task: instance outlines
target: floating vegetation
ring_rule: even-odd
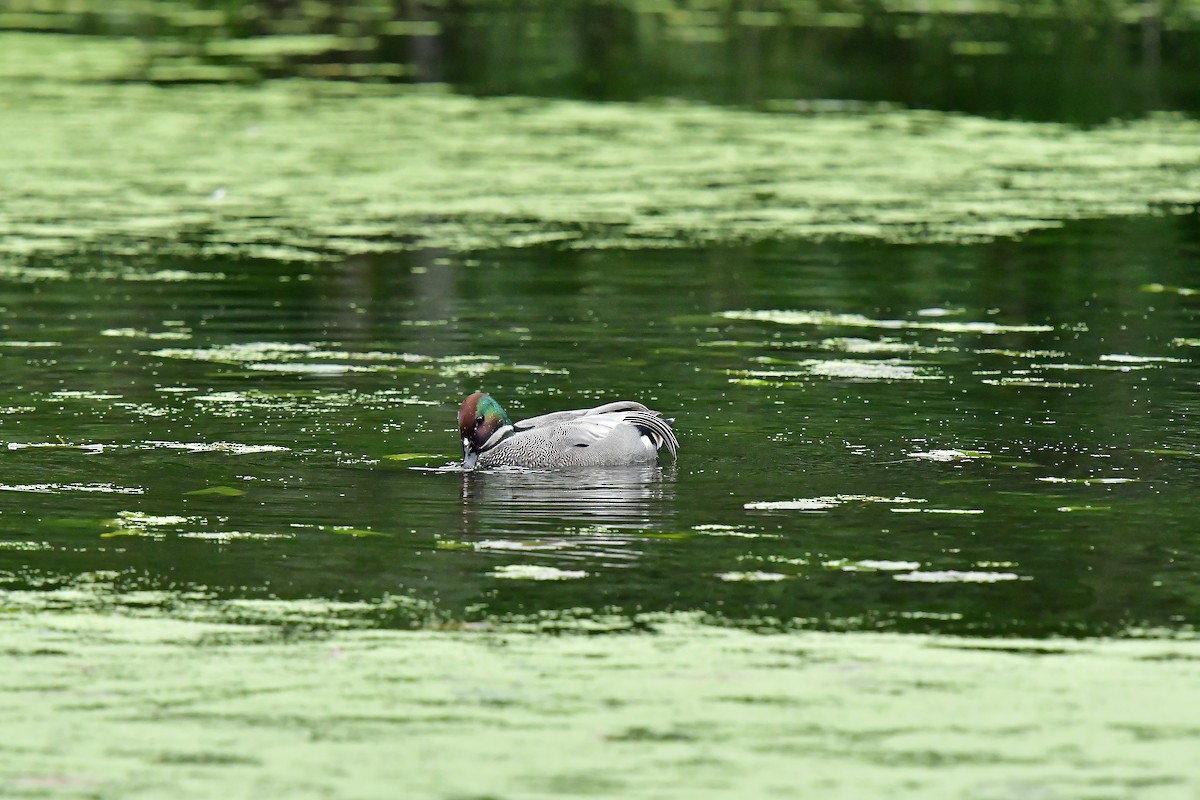
[[[715,574],[717,578],[726,582],[773,582],[785,580],[788,576],[782,573],[762,571],[733,571]]]
[[[1042,349],[1017,350],[1002,348],[974,348],[973,353],[985,355],[996,355],[1005,356],[1011,358],[1027,359],[1046,358],[1061,358],[1066,356],[1066,351]]]
[[[1200,453],[1189,450],[1154,448],[1139,448],[1138,452],[1159,456],[1189,458],[1193,458],[1200,457]]]
[[[0,415],[8,415],[23,414],[33,412],[38,409],[33,406],[0,406]],[[10,443],[7,445],[9,449],[19,449],[19,445],[15,443]]]
[[[1041,377],[1031,376],[1007,376],[1000,378],[984,378],[980,382],[987,385],[1010,387],[1024,387],[1054,389],[1075,389],[1086,388],[1088,384],[1058,381],[1049,381]]]
[[[1187,363],[1188,359],[1160,356],[1140,356],[1128,354],[1106,354],[1100,356],[1099,360],[1103,362],[1116,362],[1132,364],[1182,363]]]
[[[243,541],[270,541],[295,538],[293,533],[273,533],[238,531],[186,531],[178,534],[180,539],[192,539],[222,544]]]
[[[756,539],[761,538],[780,538],[778,534],[769,534],[752,530],[746,525],[731,525],[711,523],[694,525],[690,530],[694,533],[705,536],[744,538]]]
[[[887,572],[918,569],[921,565],[919,562],[875,560],[868,559],[864,560],[853,560],[845,558],[822,559],[820,566],[826,570],[841,572]]]
[[[938,449],[936,450],[913,452],[906,455],[910,458],[921,460],[944,462],[965,461],[992,458],[991,454],[984,451],[957,449]]]
[[[289,452],[290,448],[277,445],[255,445],[227,442],[181,442],[149,440],[134,444],[92,443],[74,443],[65,441],[49,442],[10,442],[5,445],[8,450],[49,449],[79,450],[90,455],[98,455],[107,451],[134,450],[180,450],[193,453],[216,452],[238,455],[272,452]],[[158,413],[149,416],[160,416]]]
[[[424,371],[443,377],[479,377],[492,372],[509,372],[550,375],[568,374],[567,370],[535,365],[507,363],[492,355],[460,354],[439,357],[400,352],[331,350],[317,344],[278,342],[245,342],[201,348],[163,348],[141,353],[147,356],[235,365],[248,370],[317,375],[336,375],[350,373],[388,371]],[[216,395],[205,395],[198,399],[229,401],[243,395],[227,392]]]
[[[547,551],[560,550],[571,545],[565,540],[519,540],[491,539],[476,542],[471,545],[472,549],[480,551],[504,551],[508,550],[529,551]]]
[[[172,409],[162,407],[143,403],[118,402],[113,404],[113,408],[119,408],[124,410],[135,416],[145,418],[168,417],[172,415]]]
[[[970,333],[990,335],[1023,332],[1049,332],[1055,329],[1050,325],[1004,324],[989,322],[916,321],[912,320],[876,319],[857,314],[807,310],[743,310],[721,312],[719,316],[726,319],[772,323],[784,325],[810,325],[824,327],[859,327],[893,329],[931,330],[952,333]]]
[[[0,484],[0,491],[48,494],[68,493],[75,492],[90,493],[136,495],[144,494],[146,489],[139,487],[122,486],[109,483],[28,483],[26,484]]]
[[[184,442],[162,441],[147,441],[143,443],[145,447],[156,449],[183,450],[192,453],[200,453],[215,452],[233,455],[243,455],[273,452],[289,452],[290,448],[278,445],[253,445],[229,442]]]
[[[948,345],[928,345],[886,337],[878,339],[867,339],[855,337],[831,337],[817,341],[817,346],[821,348],[856,354],[893,353],[922,354],[933,354],[960,351],[959,347]]]
[[[11,551],[30,552],[46,550],[52,550],[54,547],[47,542],[30,540],[4,540],[0,539],[0,551]]]
[[[878,560],[865,559],[853,562],[852,566],[859,570],[876,571],[889,571],[916,570],[922,565],[918,562],[908,561]]]
[[[421,453],[401,453],[383,456],[385,460],[405,462],[410,461],[426,461],[436,459],[447,458],[444,454]]]
[[[10,442],[5,445],[8,450],[41,449],[56,449],[79,450],[91,455],[101,454],[111,446],[100,443],[77,444],[65,441],[55,441],[53,442]]]
[[[781,501],[762,501],[746,503],[743,507],[748,510],[783,510],[824,511],[846,503],[858,503],[896,505],[918,504],[928,502],[924,499],[904,497],[885,497],[864,495],[840,494],[836,495]]]
[[[194,401],[215,416],[236,418],[247,409],[258,409],[293,414],[341,414],[347,407],[364,408],[389,408],[397,406],[439,406],[438,401],[428,400],[413,396],[405,390],[384,389],[373,391],[348,390],[344,391],[272,391],[252,389],[243,391],[221,391],[194,395]]]
[[[306,375],[337,375],[378,371],[379,367],[330,363],[252,363],[245,365],[247,369],[268,372],[273,372]]]
[[[120,268],[85,268],[76,270],[57,267],[39,267],[0,263],[0,280],[22,283],[77,280],[92,281],[119,281],[171,283],[199,281],[223,281],[228,276],[219,272],[204,272],[176,269],[141,268],[136,266],[127,266]]]
[[[222,485],[215,485],[192,491],[184,492],[184,496],[206,496],[237,497],[243,496],[247,493],[245,490]]]
[[[915,571],[893,575],[894,580],[906,582],[929,583],[992,583],[1031,579],[1011,572],[975,571],[942,570],[938,571]]]
[[[9,192],[22,198],[6,212],[0,250],[19,260],[92,248],[118,254],[242,255],[280,261],[341,260],[351,255],[422,247],[461,251],[558,243],[568,247],[677,247],[699,243],[810,238],[863,238],[895,242],[971,242],[1013,236],[1083,217],[1126,216],[1197,203],[1193,148],[1200,122],[1164,116],[1086,129],[902,109],[811,108],[804,114],[758,113],[681,102],[634,104],[473,97],[426,90],[337,85],[301,79],[222,88],[176,85],[168,91],[137,83],[89,84],[51,83],[33,93],[23,80],[0,84],[6,143],[0,162]],[[1047,328],[964,321],[926,313],[914,321],[824,319],[810,324],[908,328],[986,334]],[[147,77],[163,82],[245,79],[253,67],[175,62],[156,64]],[[95,271],[90,280],[224,281],[220,273],[121,269]],[[76,42],[43,38],[32,64],[73,58]],[[114,59],[124,59],[136,41],[113,40]],[[145,133],[133,141],[126,134],[132,124]],[[345,131],[355,131],[354,147],[345,147]],[[87,166],[62,172],[62,163]]]
[[[1115,477],[1074,478],[1054,477],[1039,477],[1035,479],[1040,482],[1050,483],[1087,485],[1100,484],[1121,484],[1134,482],[1138,482],[1139,478]]]
[[[277,362],[300,357],[316,357],[312,355],[321,352],[317,346],[308,344],[277,342],[247,342],[202,348],[164,348],[143,353],[148,356],[243,365],[264,362]],[[404,359],[404,355],[396,355],[400,359]]]
[[[945,377],[934,368],[914,365],[897,359],[887,360],[811,359],[797,363],[797,369],[759,370],[732,370],[730,382],[748,385],[785,385],[799,378],[810,377],[820,377],[861,381],[918,381],[941,380]]]
[[[1168,293],[1183,296],[1191,296],[1200,294],[1200,290],[1186,287],[1165,285],[1160,283],[1149,283],[1140,287],[1142,291],[1150,293]]]
[[[1074,371],[1082,371],[1086,370],[1120,372],[1155,368],[1153,364],[1143,363],[1135,363],[1129,358],[1130,363],[1114,364],[1085,364],[1063,363],[1037,363],[1031,364],[1031,369]],[[1109,359],[1114,361],[1119,359]]]
[[[584,570],[566,570],[548,566],[519,564],[501,565],[494,568],[488,573],[490,577],[509,580],[552,581],[574,580],[588,577],[589,573]]]
[[[889,337],[870,339],[858,337],[828,337],[818,340],[803,340],[797,341],[780,339],[758,340],[725,339],[710,341],[701,341],[696,344],[701,347],[724,348],[749,348],[775,350],[819,349],[858,355],[885,354],[936,354],[960,351],[959,347],[947,344],[931,345]],[[766,359],[755,359],[767,363]]]
[[[55,400],[78,400],[101,401],[121,399],[123,395],[85,390],[58,390],[48,393],[48,398]]]
[[[298,530],[311,530],[356,538],[379,537],[391,536],[393,534],[349,525],[331,525],[300,523],[289,523],[288,527]]]
[[[101,534],[101,538],[111,538],[127,536],[144,537],[161,540],[167,533],[184,525],[207,525],[207,520],[203,517],[183,515],[156,515],[138,511],[120,511],[115,519],[107,521],[104,526],[110,530]]]

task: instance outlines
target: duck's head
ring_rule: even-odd
[[[465,469],[473,469],[480,455],[496,445],[512,431],[512,423],[503,409],[488,393],[476,392],[465,399],[460,408],[458,418],[460,435],[464,453],[462,465]]]

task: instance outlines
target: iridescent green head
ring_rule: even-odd
[[[468,469],[474,467],[479,455],[497,444],[511,428],[512,423],[505,411],[488,393],[476,392],[465,399],[460,408],[458,419],[460,434],[464,452],[463,466]]]

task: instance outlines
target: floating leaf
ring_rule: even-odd
[[[184,496],[214,496],[233,497],[242,496],[246,494],[245,490],[227,486],[219,485],[214,485],[202,489],[185,492]]]
[[[393,461],[428,460],[448,457],[441,454],[423,453],[401,453],[384,456],[385,459]]]

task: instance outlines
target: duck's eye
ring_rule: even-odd
[[[476,427],[482,426],[485,420],[485,416],[481,415],[476,418],[475,423]]]

